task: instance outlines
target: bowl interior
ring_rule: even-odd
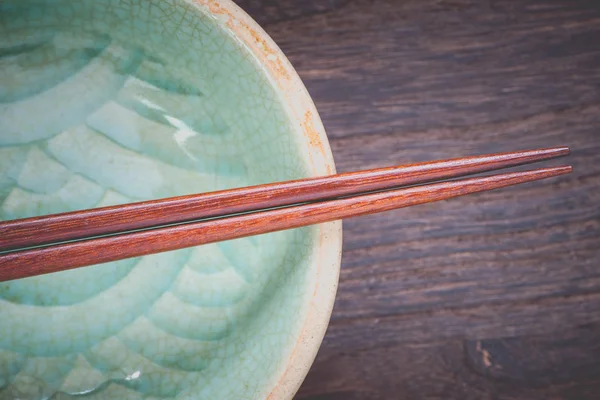
[[[88,0],[70,1],[7,0],[0,3],[0,219],[10,219],[311,176],[310,161],[284,103],[258,59],[217,18],[202,7],[183,1]],[[276,382],[299,335],[315,285],[316,228],[304,228],[128,260],[0,284],[0,398],[61,399],[83,394],[102,399],[178,398],[236,399],[265,397]]]

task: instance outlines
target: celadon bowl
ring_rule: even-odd
[[[5,0],[0,3],[0,216],[3,220],[335,173],[334,165],[325,132],[310,97],[287,59],[261,28],[229,0]],[[282,399],[291,398],[306,375],[325,333],[336,291],[341,252],[341,224],[336,222],[132,259],[0,284],[0,399]]]

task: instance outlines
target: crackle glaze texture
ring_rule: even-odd
[[[288,114],[260,63],[220,20],[199,4],[176,1],[117,0],[47,1],[8,0],[0,3],[0,218],[9,219],[298,178],[311,175],[309,156],[303,150]],[[209,245],[0,284],[0,399],[71,399],[83,395],[90,399],[264,399],[277,383],[299,337],[316,284],[317,228],[313,227]]]

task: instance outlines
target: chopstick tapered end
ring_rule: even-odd
[[[563,166],[544,168],[521,172],[515,173],[515,176],[519,176],[523,183],[525,182],[538,180],[555,177],[571,173],[573,169],[569,164],[568,166]]]
[[[567,146],[559,146],[557,147],[547,148],[535,150],[527,151],[523,153],[528,153],[531,157],[530,161],[533,162],[549,159],[570,155],[570,148]]]
[[[555,171],[552,173],[556,175],[550,175],[553,176],[557,176],[567,174],[572,172],[573,171],[573,167],[570,165],[566,166],[561,166],[547,169],[550,171]]]
[[[565,156],[570,154],[570,148],[567,146],[560,146],[547,150],[551,150],[556,156]]]

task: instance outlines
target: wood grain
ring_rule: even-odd
[[[525,148],[571,145],[574,173],[550,185],[536,184],[344,221],[344,249],[340,285],[332,320],[319,356],[296,398],[305,400],[372,399],[597,399],[600,389],[600,205],[600,3],[594,0],[278,0],[235,0],[265,28],[290,59],[311,93],[329,136],[339,172],[389,165]],[[478,340],[493,355],[511,360],[502,365],[502,375],[485,371],[475,357]],[[516,352],[499,345],[490,350],[485,344],[506,342],[521,346]]]
[[[351,172],[324,177],[319,177],[175,197],[55,214],[5,221],[0,221],[0,251],[11,250],[128,231],[196,220],[211,217],[219,217],[271,208],[322,200],[379,190],[390,189],[397,186],[421,184],[438,180],[448,179],[551,159],[570,154],[568,146],[555,148],[531,150],[476,156]]]

